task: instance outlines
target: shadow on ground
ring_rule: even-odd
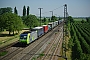
[[[19,43],[19,42],[15,44],[11,47],[27,47],[28,45],[23,43]]]

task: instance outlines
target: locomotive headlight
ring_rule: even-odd
[[[23,37],[26,38],[26,36]]]

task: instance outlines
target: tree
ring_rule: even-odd
[[[16,7],[14,9],[14,13],[17,14],[18,14]]]
[[[51,19],[52,22],[56,21],[58,19],[54,16],[52,16]]]
[[[0,16],[0,31],[3,31],[5,26],[4,25],[5,20],[2,20],[6,17],[2,18],[4,17],[1,15]]]
[[[45,25],[49,24],[48,23],[48,21],[47,18],[44,24]]]
[[[0,15],[1,15],[7,12],[10,13],[8,12],[12,13],[12,8],[10,7],[6,7],[8,8],[0,8]]]
[[[60,16],[59,19],[60,20],[61,20]]]
[[[46,22],[46,18],[44,16],[43,22]]]
[[[81,23],[82,23],[86,22],[82,19]]]
[[[70,15],[67,19],[68,20],[66,21],[71,23],[72,22],[73,24],[74,20]]]
[[[24,24],[25,24],[25,21],[27,16],[23,16],[21,17]]]
[[[49,23],[50,22],[50,18],[48,18]]]
[[[30,29],[34,27],[39,25],[39,23],[36,16],[34,15],[28,15],[26,18],[25,23]]]
[[[14,31],[18,31],[18,32],[22,29],[23,25],[21,18],[16,14],[12,13],[4,13],[1,17],[0,19],[2,23],[2,24],[1,28],[2,26],[4,30],[5,29],[9,31],[9,36],[11,31],[12,32],[13,32],[14,35]],[[4,23],[4,24],[3,25],[3,23]]]
[[[27,17],[29,14],[29,5],[27,8]]]
[[[90,17],[89,17],[87,18],[86,19],[86,20],[89,24],[90,22]]]
[[[24,5],[23,10],[23,16],[26,16],[26,7]]]
[[[45,25],[48,24],[48,20],[44,17],[42,21]]]

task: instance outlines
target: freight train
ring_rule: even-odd
[[[43,35],[50,31],[57,26],[63,22],[63,20],[57,20],[59,21],[52,22],[47,25],[43,25],[39,27],[36,27],[32,29],[29,31],[24,32],[20,34],[20,37],[19,42],[22,43],[29,44],[39,38]]]

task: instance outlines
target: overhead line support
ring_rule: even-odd
[[[44,9],[42,8],[37,8],[40,9],[40,25],[42,25],[41,14],[41,9]]]

